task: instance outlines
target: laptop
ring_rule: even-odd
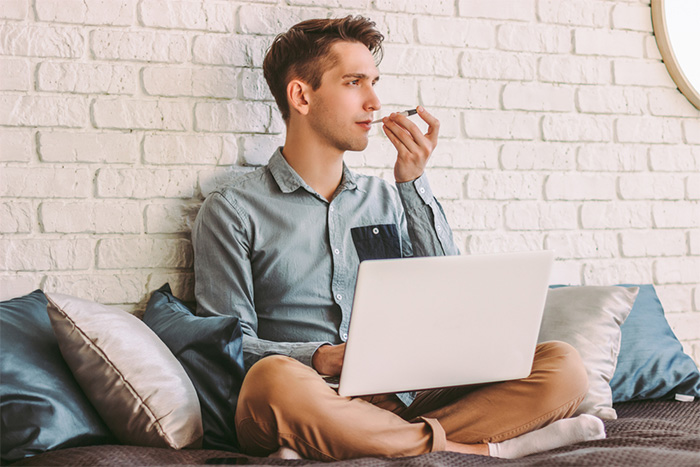
[[[544,308],[554,254],[550,251],[481,255],[428,257],[364,261],[360,264],[338,392],[341,396],[359,396],[475,384],[524,378],[530,374],[536,344]]]

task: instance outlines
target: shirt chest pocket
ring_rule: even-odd
[[[401,249],[399,232],[396,224],[381,224],[351,228],[351,233],[354,245],[356,249],[360,261],[375,259],[380,259],[401,258]]]

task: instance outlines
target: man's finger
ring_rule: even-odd
[[[422,106],[417,107],[418,114],[429,126],[428,130],[424,135],[433,143],[433,147],[437,145],[438,136],[440,124],[439,120],[431,114]]]
[[[414,152],[418,147],[417,142],[413,134],[410,133],[409,130],[390,118],[387,118],[384,123],[384,128],[392,133],[402,144],[408,151]],[[420,138],[425,137],[418,131]]]

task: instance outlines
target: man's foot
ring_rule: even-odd
[[[563,446],[586,441],[602,439],[606,437],[604,424],[599,418],[586,414],[577,417],[559,420],[545,427],[499,443],[488,443],[489,456],[503,458],[517,458],[540,452],[546,451]]]
[[[278,450],[268,456],[269,458],[292,459],[304,459],[296,451],[290,448],[283,446]]]

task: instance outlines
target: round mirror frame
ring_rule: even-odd
[[[685,96],[696,108],[700,109],[700,90],[695,88],[684,73],[679,63],[671,45],[666,19],[665,6],[665,0],[651,0],[651,9],[653,28],[657,44],[665,65],[674,81],[680,90]]]

